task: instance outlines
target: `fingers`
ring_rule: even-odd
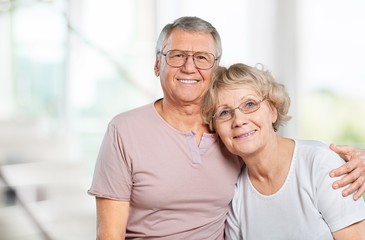
[[[333,188],[336,189],[341,187],[348,186],[341,192],[344,197],[354,193],[353,198],[355,200],[361,198],[365,191],[365,150],[359,149],[349,146],[338,146],[331,144],[330,148],[337,153],[348,162],[330,172],[330,176],[333,177],[344,176],[338,180],[333,183]]]
[[[363,197],[365,192],[365,183],[364,185],[365,181],[365,178],[361,179],[363,180],[363,183],[359,189],[353,196],[353,198],[355,201]]]
[[[356,187],[356,185],[358,189],[361,186],[357,186],[357,181],[360,176],[361,176],[360,172],[356,171],[354,171],[352,172],[338,180],[333,183],[333,188],[336,189],[351,184],[348,188],[346,188],[343,192],[347,193],[347,192],[349,193],[345,195],[347,196],[348,195],[357,190]]]
[[[347,153],[351,152],[355,150],[355,147],[351,146],[344,145],[340,145],[330,144],[330,150],[331,148],[334,152],[339,153]]]
[[[365,191],[365,187],[364,183],[365,181],[365,177],[361,176],[348,187],[342,191],[342,195],[345,197],[351,195],[352,193],[356,193],[353,196],[354,201],[355,200],[358,200],[363,195]]]
[[[341,176],[345,174],[347,174],[353,171],[356,167],[358,163],[354,160],[352,161],[346,162],[346,163],[339,167],[330,171],[330,176],[332,177],[336,177]],[[346,178],[347,176],[343,177]],[[353,181],[355,180],[354,178]],[[350,181],[349,183],[351,183]]]
[[[332,150],[341,156],[341,158],[342,158],[347,161],[351,160],[352,157],[354,152],[356,152],[356,148],[352,147],[353,146],[338,145],[330,144],[330,149]]]

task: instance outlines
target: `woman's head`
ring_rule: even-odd
[[[220,90],[231,90],[235,89],[248,88],[254,91],[261,98],[266,100],[277,112],[277,119],[272,125],[275,131],[276,131],[290,119],[288,112],[290,104],[290,99],[283,84],[276,82],[270,72],[266,70],[253,67],[240,63],[231,65],[228,69],[224,67],[218,67],[214,74],[212,83],[204,99],[203,116],[206,123],[210,126],[211,130],[215,130],[215,120],[213,117],[217,110],[218,102],[218,98]]]

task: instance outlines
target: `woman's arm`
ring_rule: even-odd
[[[347,240],[352,239],[361,240],[365,240],[365,220],[358,222],[340,230],[333,233],[334,239],[337,240]]]
[[[125,201],[119,201],[103,198],[96,197],[96,202],[97,224],[97,240],[118,240],[125,239],[126,227],[128,218],[129,208],[129,202]]]
[[[331,171],[329,176],[333,177],[340,176],[346,174],[340,180],[333,182],[333,188],[335,189],[351,184],[341,192],[344,197],[354,193],[353,198],[355,201],[361,198],[365,191],[365,150],[356,148],[351,146],[337,146],[331,143],[330,147],[333,151],[340,155],[343,159],[347,161],[344,165]]]

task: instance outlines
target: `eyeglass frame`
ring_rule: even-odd
[[[164,53],[161,51],[158,52],[158,54],[160,54],[164,56],[167,64],[172,67],[179,68],[186,64],[187,61],[190,56],[192,56],[194,64],[194,65],[197,69],[204,70],[208,70],[214,67],[215,63],[219,60],[219,57],[216,57],[213,53],[202,51],[187,51],[175,49],[171,49]],[[197,66],[195,62],[195,57],[193,56],[197,53],[205,53],[209,54],[213,56],[213,61],[212,66],[211,66],[208,68],[201,68]],[[186,54],[186,55],[184,63],[179,66],[174,66],[168,63],[167,56],[170,51],[176,51],[181,52]],[[189,52],[194,54],[188,54],[186,53],[190,53]]]
[[[240,110],[241,113],[246,114],[250,114],[259,110],[263,101],[267,100],[266,96],[265,98],[261,99],[262,100],[257,101],[257,108],[251,111],[245,112],[241,109],[241,106],[251,100],[251,101],[255,99],[249,99],[241,103],[236,107],[231,109],[224,109],[217,111],[213,114],[212,119],[216,121],[223,122],[229,121],[233,119],[235,116],[235,111],[236,109]],[[225,111],[229,111],[231,115],[231,117],[226,119],[219,119],[218,115],[220,115],[217,113],[221,113],[223,110]]]

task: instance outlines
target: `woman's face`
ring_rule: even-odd
[[[242,85],[235,89],[220,89],[217,94],[218,98],[218,104],[215,111],[221,113],[220,116],[230,112],[229,110],[236,108],[233,113],[231,119],[221,120],[219,118],[215,118],[215,128],[220,137],[230,152],[231,152],[242,157],[255,153],[264,147],[271,137],[275,135],[275,133],[272,125],[277,119],[277,110],[265,100],[263,100],[263,96],[260,95],[250,87]],[[237,107],[243,103],[243,106],[248,112],[250,108],[256,109],[255,105],[258,104],[259,108],[255,111],[250,113],[242,113]]]

